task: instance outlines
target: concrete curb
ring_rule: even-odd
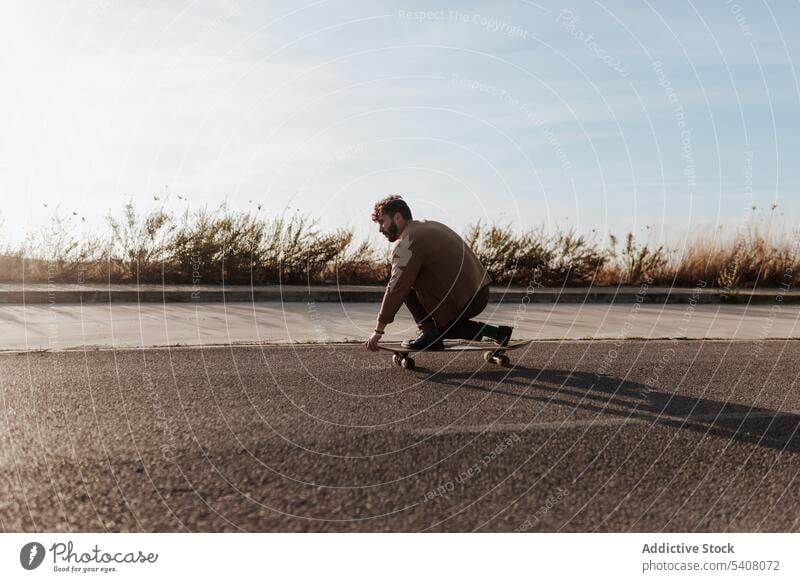
[[[383,299],[384,286],[321,286],[307,287],[298,285],[272,286],[207,286],[113,285],[109,286],[89,285],[7,285],[0,285],[0,304],[10,305],[139,303],[300,302],[357,302],[378,303]],[[638,287],[542,288],[533,289],[493,287],[490,301],[502,303],[607,303],[686,304],[692,302],[707,304],[800,304],[800,291],[788,291],[784,289],[730,290],[651,287],[646,290]]]

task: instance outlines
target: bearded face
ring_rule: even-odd
[[[397,225],[391,217],[383,216],[381,222],[380,231],[388,240],[391,244],[397,240],[398,233],[398,229]]]

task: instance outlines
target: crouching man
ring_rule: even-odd
[[[391,276],[386,289],[374,331],[364,344],[366,349],[376,352],[386,326],[392,322],[401,305],[406,305],[418,327],[419,333],[416,338],[403,341],[402,346],[413,350],[426,349],[443,349],[443,339],[481,340],[488,337],[500,345],[508,345],[513,329],[508,326],[496,326],[471,319],[482,313],[488,303],[490,279],[485,269],[466,242],[450,228],[436,221],[413,220],[410,208],[400,196],[395,195],[384,198],[375,204],[372,220],[378,224],[381,233],[393,244]]]

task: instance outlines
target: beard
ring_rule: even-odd
[[[397,240],[398,232],[398,228],[396,224],[392,221],[389,228],[388,232],[383,232],[384,235],[388,240],[391,244]]]

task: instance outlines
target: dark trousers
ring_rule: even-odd
[[[489,296],[489,285],[484,285],[461,310],[459,315],[450,323],[439,330],[444,338],[451,339],[480,340],[483,335],[484,324],[481,322],[471,321],[471,319],[481,313],[487,307]],[[414,320],[420,329],[426,330],[436,327],[430,315],[420,302],[415,291],[411,290],[405,299],[404,303],[411,313]]]

